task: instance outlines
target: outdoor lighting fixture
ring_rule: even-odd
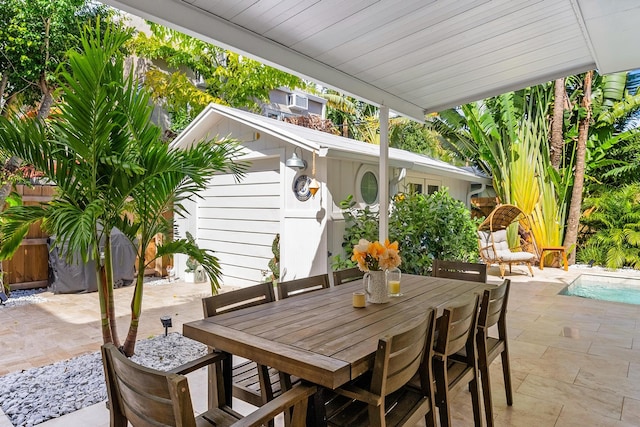
[[[172,320],[170,316],[166,315],[160,317],[160,322],[161,320],[162,325],[165,329],[165,336],[167,336],[169,326],[170,327],[172,327]]]
[[[293,152],[291,158],[287,159],[285,163],[287,167],[297,168],[301,170],[306,169],[307,166],[307,162],[303,159],[302,158],[302,153],[300,147],[296,147]],[[296,149],[300,149],[300,158],[296,153]]]
[[[312,174],[313,178],[309,184],[309,192],[312,194],[313,198],[320,188],[320,183],[316,180],[315,175],[315,151],[314,149],[312,160],[313,158],[312,165]]]
[[[313,197],[316,194],[320,187],[320,183],[314,178],[313,178],[310,183],[309,186],[309,190]]]

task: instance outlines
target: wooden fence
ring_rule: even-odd
[[[49,236],[41,230],[40,223],[36,223],[30,227],[27,235],[12,259],[1,262],[4,275],[4,282],[10,285],[11,289],[26,289],[48,287],[49,272],[47,240]],[[47,202],[51,200],[56,187],[52,186],[41,185],[30,187],[22,185],[17,185],[15,191],[20,194],[25,205],[36,205],[42,202]]]
[[[30,227],[27,235],[19,248],[12,258],[1,263],[4,274],[4,283],[8,284],[12,290],[22,289],[47,288],[49,281],[49,263],[47,241],[49,235],[42,230],[39,222]],[[21,195],[24,205],[34,205],[51,200],[56,190],[56,186],[38,185],[31,187],[18,184],[14,190]],[[167,268],[170,263],[169,257],[163,257],[150,264],[145,271],[145,275],[162,276],[167,276]],[[162,236],[158,234],[148,249],[145,258],[151,258],[155,252],[155,244],[162,242]]]
[[[482,218],[488,216],[493,210],[497,205],[497,197],[476,197],[471,199],[471,213],[472,217],[477,218]]]

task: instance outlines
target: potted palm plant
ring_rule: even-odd
[[[200,264],[197,260],[192,257],[189,257],[186,262],[185,275],[185,281],[191,283],[195,283],[196,281],[196,272]]]

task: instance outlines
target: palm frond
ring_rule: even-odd
[[[181,239],[166,243],[157,246],[157,250],[156,257],[160,257],[173,254],[184,254],[192,258],[202,265],[210,280],[213,288],[218,289],[220,285],[219,283],[219,279],[221,275],[221,270],[218,259],[213,255],[213,251],[200,249],[197,245],[188,239]]]

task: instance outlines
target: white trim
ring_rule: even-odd
[[[354,160],[363,163],[379,164],[381,151],[380,146],[302,127],[239,110],[215,104],[209,104],[193,121],[171,144],[172,147],[189,147],[197,138],[199,134],[204,133],[216,122],[224,118],[243,124],[252,128],[262,135],[260,139],[268,135],[310,152],[316,150],[319,157]],[[492,184],[491,179],[474,173],[470,171],[430,157],[394,148],[389,148],[389,167],[395,167],[457,179],[474,183],[481,183]]]
[[[388,166],[389,154],[388,136],[389,130],[389,107],[381,104],[379,112],[380,134],[379,172],[378,191],[379,196],[378,198],[380,207],[379,210],[379,241],[384,242],[388,237],[389,191]]]

